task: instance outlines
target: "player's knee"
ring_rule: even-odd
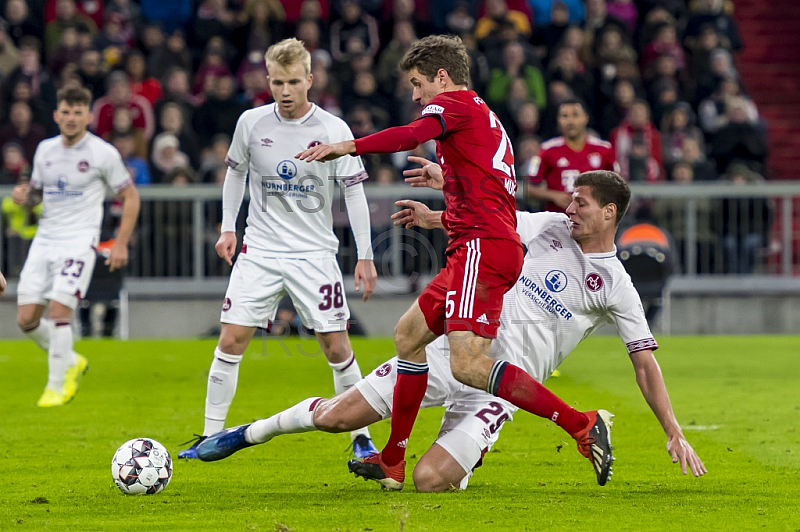
[[[446,491],[452,488],[451,484],[441,474],[436,468],[420,462],[414,470],[413,475],[413,479],[416,490],[420,492],[441,492]]]
[[[21,331],[26,332],[33,330],[38,326],[40,321],[34,312],[27,312],[20,310],[17,315],[17,325]]]
[[[350,430],[349,423],[331,401],[324,400],[315,409],[313,421],[316,428],[321,431],[332,433],[340,433]]]

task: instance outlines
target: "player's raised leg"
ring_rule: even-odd
[[[290,408],[268,418],[213,434],[204,439],[197,447],[197,456],[204,461],[216,461],[227,457],[239,450],[255,445],[265,443],[279,435],[318,431],[338,433],[360,429],[381,419],[381,415],[369,404],[358,389],[352,387],[342,394],[330,399],[315,397],[304,400]]]
[[[355,357],[347,331],[336,331],[332,332],[320,332],[316,334],[333,374],[334,389],[337,396],[342,394],[354,386],[362,377],[361,370]],[[378,452],[371,440],[369,430],[365,427],[351,431],[351,439],[355,458],[365,458]]]

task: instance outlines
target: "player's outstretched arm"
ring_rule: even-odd
[[[137,221],[140,209],[140,198],[135,185],[130,184],[119,192],[118,197],[123,201],[123,208],[118,231],[109,255],[105,262],[109,267],[110,271],[125,267],[128,262],[128,245]]]
[[[345,155],[356,154],[356,149],[354,141],[349,140],[333,144],[319,144],[303,151],[294,156],[296,158],[307,162],[320,161],[329,161],[334,160]]]
[[[416,156],[408,156],[409,162],[421,165],[420,168],[406,170],[402,173],[406,177],[405,182],[409,184],[413,187],[428,187],[437,190],[442,190],[444,181],[441,166],[424,158]]]
[[[572,200],[572,196],[568,193],[561,191],[552,190],[548,189],[546,184],[536,185],[528,187],[526,195],[528,199],[534,199],[546,201],[550,201],[555,204],[564,209],[568,207]]]
[[[6,280],[2,272],[0,272],[0,296],[2,296],[5,291],[7,285]]]
[[[698,477],[703,475],[708,471],[700,458],[685,438],[681,428],[674,415],[661,370],[651,350],[643,350],[631,354],[631,359],[635,369],[637,382],[648,404],[658,419],[667,436],[667,450],[674,464],[680,462],[681,472],[686,475],[690,469],[694,476]]]
[[[400,200],[394,203],[399,207],[403,207],[403,209],[393,214],[391,218],[396,226],[402,226],[409,228],[416,226],[426,229],[444,228],[441,220],[442,216],[442,211],[432,211],[425,205],[419,202],[412,200]]]

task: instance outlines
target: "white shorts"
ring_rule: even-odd
[[[34,238],[21,273],[18,288],[18,305],[36,304],[43,305],[49,300],[56,301],[74,310],[85,295],[90,283],[96,260],[96,250],[91,239],[84,239],[55,243]]]
[[[350,315],[346,300],[342,275],[334,255],[320,258],[289,258],[268,256],[256,249],[249,248],[240,254],[233,268],[223,304],[220,322],[251,327],[266,327],[269,321],[274,320],[280,300],[288,293],[305,327],[318,332],[345,331]]]
[[[427,360],[429,366],[428,385],[421,407],[446,406],[436,443],[445,449],[464,469],[465,475],[460,487],[465,488],[474,468],[480,464],[483,456],[494,444],[504,423],[511,420],[517,408],[509,403],[488,393],[462,384],[455,380],[450,370],[449,351],[446,337],[441,336],[426,348]],[[394,388],[396,380],[396,357],[380,366],[355,385],[373,409],[384,419],[391,416]]]

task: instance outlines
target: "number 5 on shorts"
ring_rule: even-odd
[[[458,292],[455,290],[446,292],[446,299],[445,318],[448,319],[453,315],[455,308],[455,302],[450,298]]]

